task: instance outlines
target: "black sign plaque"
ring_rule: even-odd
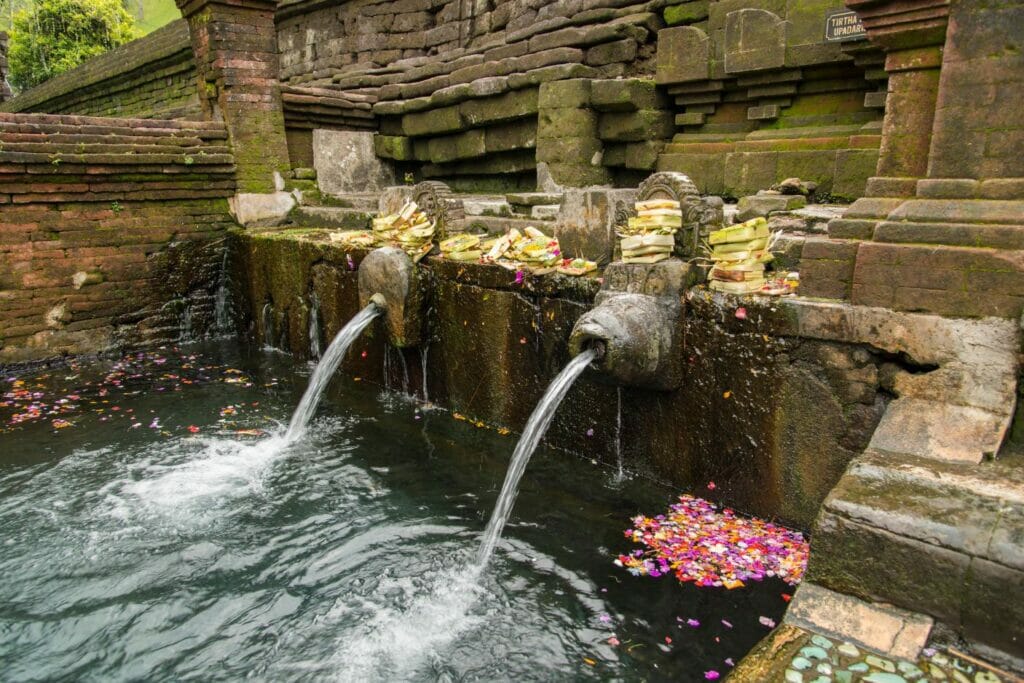
[[[866,31],[855,11],[843,10],[835,10],[828,13],[825,18],[825,42],[843,42],[866,39]]]

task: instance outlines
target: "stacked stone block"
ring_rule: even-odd
[[[376,144],[379,156],[407,164],[424,177],[442,179],[459,189],[480,190],[532,189],[536,185],[537,107],[538,88],[542,83],[583,78],[615,78],[643,68],[650,60],[653,34],[664,23],[642,4],[598,1],[581,8],[578,3],[497,3],[417,2],[350,3],[341,7],[317,8],[301,3],[281,8],[277,14],[283,76],[290,84],[380,99],[373,109],[381,125]]]
[[[881,89],[887,73],[879,67],[884,56],[863,41],[842,45],[823,42],[825,11],[844,8],[839,0],[799,3],[746,2],[714,3],[696,1],[671,3],[663,12],[671,27],[658,32],[657,80],[674,99],[676,134],[659,159],[658,169],[687,172],[703,192],[743,197],[794,175],[817,182],[820,192],[851,199],[862,195],[867,178],[874,174],[881,137],[881,111],[886,102]]]
[[[542,84],[540,91],[540,111],[537,131],[538,143],[536,161],[544,166],[556,186],[581,187],[611,183],[611,175],[603,163],[604,148],[599,133],[599,115],[591,106],[591,80],[575,79]]]
[[[636,62],[650,59],[650,51],[642,46],[648,37],[616,24],[632,24],[653,31],[663,25],[661,18],[650,11],[647,3],[624,0],[593,0],[587,3],[565,0],[555,2],[495,0],[468,3],[460,0],[388,0],[384,2],[358,2],[326,7],[308,0],[286,4],[277,12],[283,78],[296,83],[334,77],[346,87],[378,87],[407,80],[392,78],[407,69],[434,65],[441,61],[491,51],[488,61],[517,57],[549,49],[572,45],[584,51],[579,62],[595,67],[618,66],[613,69],[625,74]]]
[[[593,80],[591,105],[599,114],[598,134],[605,146],[603,163],[616,173],[617,185],[631,186],[639,184],[639,180],[656,168],[658,157],[674,133],[673,115],[668,100],[651,79]]]
[[[66,353],[93,353],[121,341],[140,343],[177,339],[181,310],[167,304],[175,298],[192,306],[197,330],[210,321],[222,245],[218,241],[232,224],[225,198],[235,193],[234,166],[223,124],[0,113],[0,362],[32,359]]]

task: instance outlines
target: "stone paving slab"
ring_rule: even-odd
[[[920,656],[907,658],[882,656],[848,641],[830,637],[792,625],[783,625],[766,637],[728,676],[729,683],[921,683],[1012,683],[1022,680],[1012,673],[1000,669],[954,649],[948,650],[937,646],[922,649]]]

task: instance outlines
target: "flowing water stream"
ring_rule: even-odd
[[[370,303],[348,322],[336,336],[329,346],[315,369],[308,386],[291,419],[284,438],[289,444],[302,437],[319,404],[327,385],[336,372],[353,342],[382,310],[375,304]]]
[[[493,553],[513,507],[520,482],[531,457],[547,430],[558,407],[576,379],[598,355],[596,351],[588,349],[570,361],[550,385],[530,416],[511,458],[498,500],[485,530],[478,557],[480,567],[486,567]]]
[[[634,578],[611,562],[632,546],[622,535],[634,513],[660,511],[678,492],[637,477],[614,489],[600,485],[616,468],[539,447],[511,490],[518,493],[515,517],[507,519],[510,439],[405,401],[380,401],[379,387],[338,378],[333,388],[321,386],[307,365],[283,354],[212,343],[140,354],[116,364],[103,360],[14,377],[0,373],[0,395],[25,395],[0,409],[0,680],[514,681],[587,680],[702,681],[709,668],[725,672],[765,634],[760,617],[780,618],[789,588],[775,580],[733,591],[700,590],[670,579]],[[590,359],[581,355],[550,389],[536,419],[550,420],[556,400]],[[497,507],[487,530],[502,544],[482,573],[478,561],[485,516]],[[302,438],[288,443],[284,426],[305,393]],[[314,420],[312,391],[328,406]],[[329,350],[315,372],[327,374]]]

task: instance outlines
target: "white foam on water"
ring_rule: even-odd
[[[115,504],[113,515],[129,517],[132,510],[140,508],[186,515],[196,512],[203,513],[233,498],[262,492],[265,477],[274,461],[283,454],[289,444],[280,430],[254,443],[226,437],[203,437],[180,440],[172,450],[132,465],[132,476],[108,487],[109,500]]]
[[[369,616],[360,626],[358,636],[344,639],[332,660],[333,679],[343,681],[407,680],[414,677],[415,672],[437,659],[442,659],[445,649],[468,630],[482,623],[485,617],[470,612],[484,592],[479,583],[480,569],[476,564],[468,563],[459,567],[441,571],[425,589],[419,583],[407,578],[381,580],[371,596],[361,599],[358,605],[338,604],[332,616],[344,618],[351,612],[369,612]]]

